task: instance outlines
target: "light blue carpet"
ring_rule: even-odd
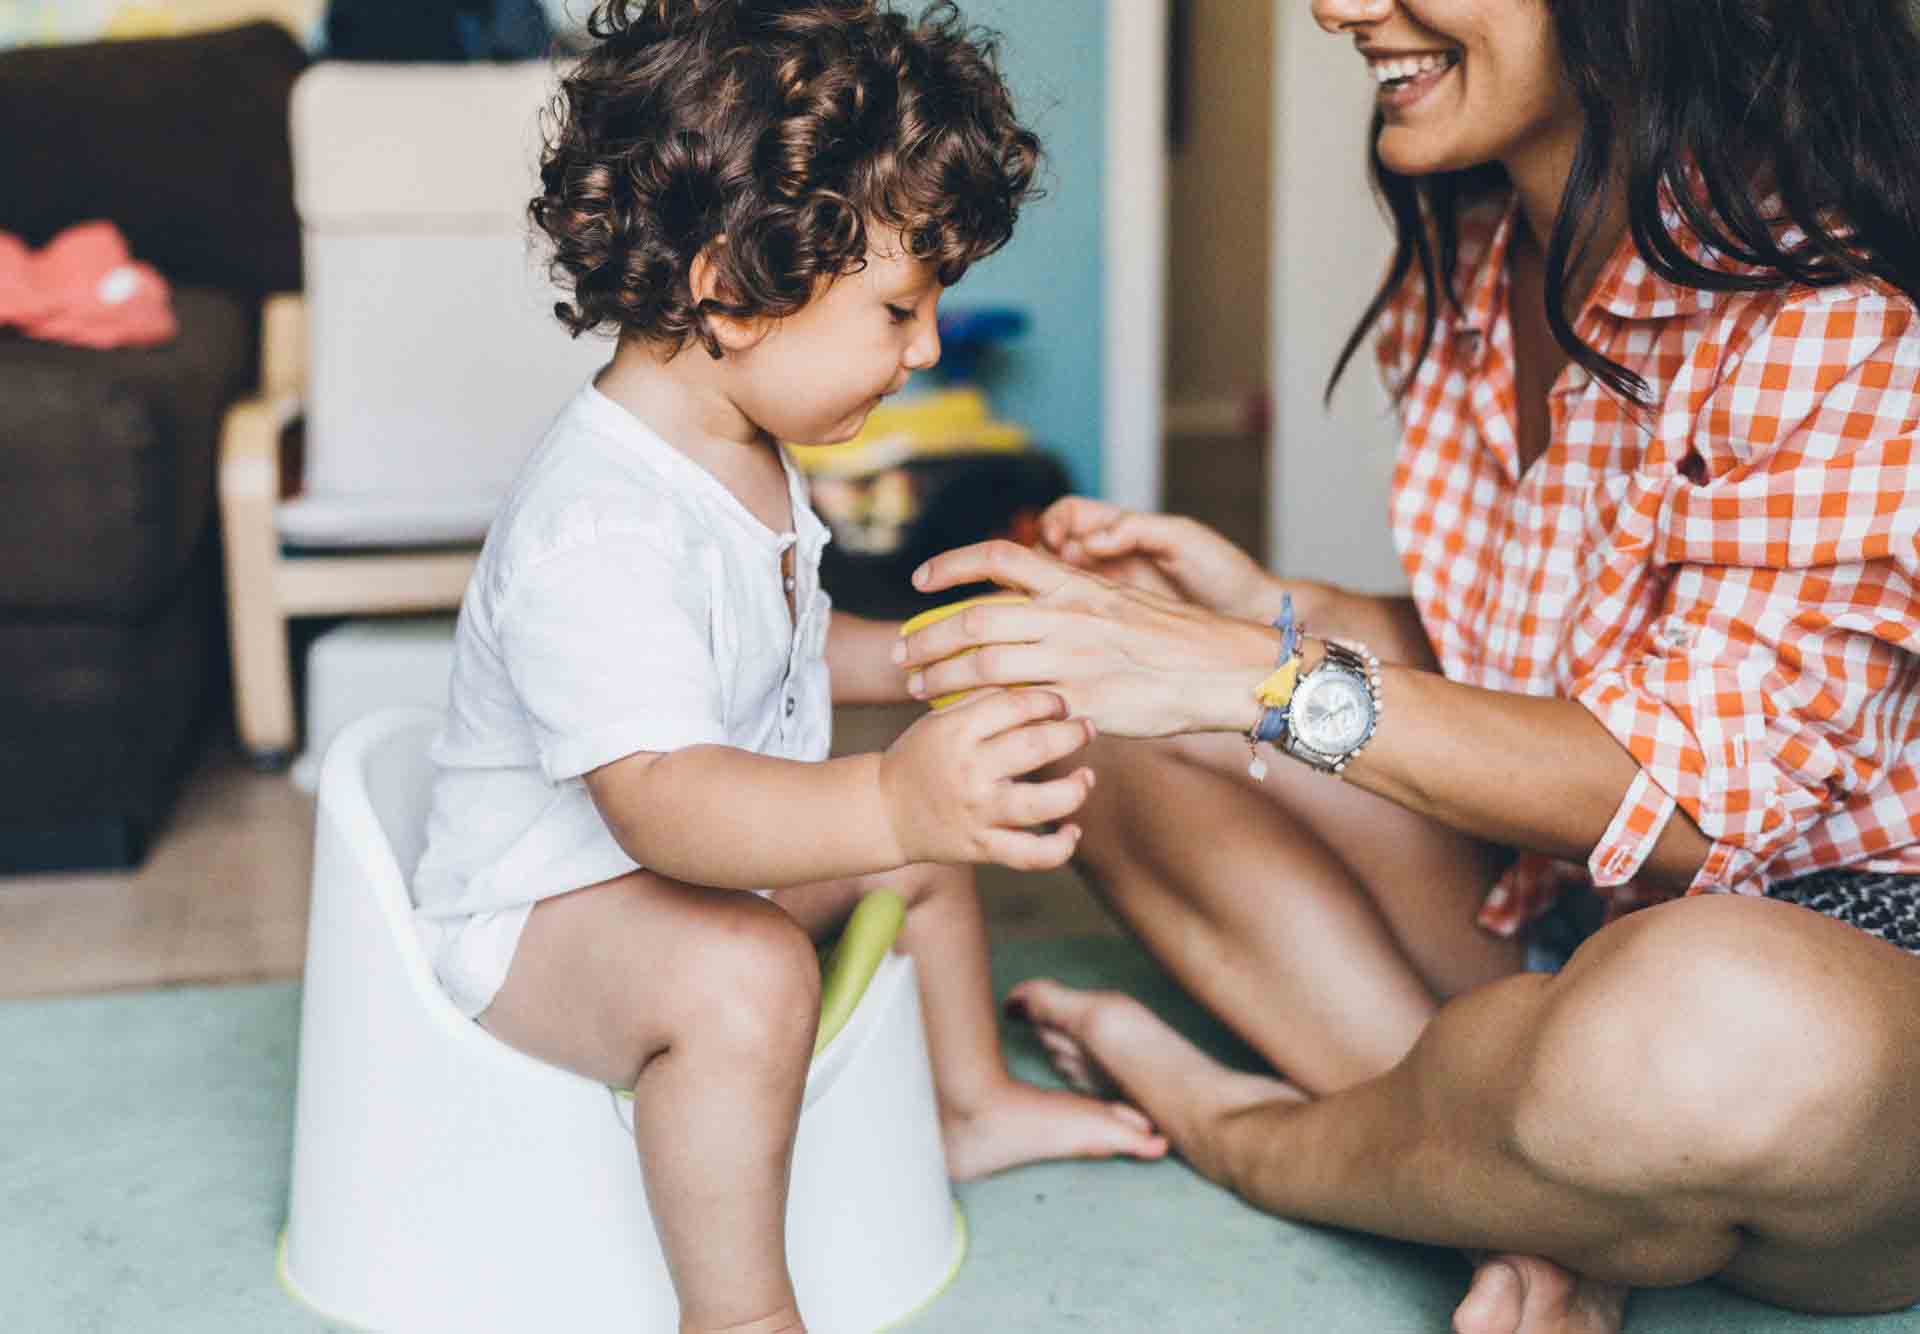
[[[293,1334],[332,1329],[281,1295],[272,1267],[286,1187],[299,992],[284,985],[156,992],[0,1005],[0,1330],[24,1334]],[[981,1331],[1189,1334],[1300,1330],[1321,1334],[1444,1332],[1466,1272],[1453,1255],[1277,1221],[1249,1210],[1179,1165],[1066,1164],[1025,1168],[961,1190],[974,1245],[953,1287],[910,1327],[915,1334],[976,1334]],[[1920,1331],[1920,1316],[1819,1320],[1791,1317],[1705,1286],[1637,1296],[1628,1328],[1635,1334],[1839,1334]],[[1130,944],[1101,937],[1011,944],[996,955],[999,984],[1042,973],[1141,993],[1198,1033],[1202,1022]],[[1008,1038],[1017,1070],[1035,1079],[1047,1078],[1036,1050],[1017,1032]]]

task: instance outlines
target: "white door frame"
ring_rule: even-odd
[[[1103,205],[1104,329],[1101,447],[1101,490],[1107,499],[1131,508],[1157,509],[1161,503],[1166,331],[1168,165],[1167,120],[1168,0],[1109,0],[1106,9],[1106,167]]]
[[[1282,4],[1274,24],[1272,235],[1270,282],[1270,383],[1273,400],[1269,443],[1268,564],[1289,577],[1321,579],[1371,591],[1400,592],[1406,585],[1388,530],[1387,495],[1399,433],[1369,345],[1358,350],[1329,409],[1321,395],[1339,350],[1378,285],[1392,251],[1392,230],[1373,199],[1365,165],[1375,86],[1351,46],[1319,30],[1306,5]]]

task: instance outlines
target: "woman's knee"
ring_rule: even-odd
[[[1757,899],[1688,899],[1633,915],[1595,936],[1553,982],[1523,1059],[1514,1104],[1514,1141],[1548,1175],[1604,1190],[1660,1192],[1712,1187],[1766,1189],[1833,1180],[1857,1165],[1859,1139],[1876,1112],[1893,1068],[1893,1034],[1885,1016],[1835,967],[1826,947],[1850,947],[1845,928],[1793,918],[1799,910]]]
[[[1173,743],[1169,740],[1116,739],[1098,735],[1082,749],[1032,774],[1033,779],[1045,781],[1068,777],[1083,767],[1092,768],[1096,780],[1093,789],[1069,818],[1081,828],[1083,837],[1074,854],[1074,864],[1084,871],[1094,871],[1128,854],[1138,830],[1139,805],[1143,790],[1159,785],[1164,792],[1166,758]]]
[[[1216,737],[1116,738],[1099,735],[1079,751],[1036,775],[1042,778],[1064,777],[1085,766],[1092,769],[1097,780],[1082,806],[1070,817],[1087,833],[1081,850],[1120,840],[1133,841],[1146,829],[1161,827],[1160,815],[1169,809],[1179,809],[1196,800],[1195,782],[1210,766],[1200,760]],[[1239,752],[1244,761],[1244,740]]]

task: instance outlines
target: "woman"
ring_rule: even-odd
[[[1065,1072],[1134,1100],[1199,1169],[1275,1213],[1468,1249],[1480,1258],[1455,1328],[1470,1331],[1618,1330],[1628,1287],[1717,1278],[1741,1292],[1803,1311],[1888,1311],[1920,1300],[1920,766],[1920,479],[1909,461],[1920,405],[1920,50],[1903,0],[1314,0],[1321,27],[1354,42],[1379,85],[1374,171],[1399,229],[1396,262],[1354,340],[1371,331],[1404,423],[1390,515],[1413,595],[1387,599],[1266,575],[1201,525],[1069,499],[1044,517],[1048,555],[996,543],[939,556],[916,579],[928,591],[990,577],[1034,600],[978,607],[918,632],[901,654],[922,697],[995,684],[1048,683],[1107,735],[1099,747],[1079,861],[1120,917],[1183,982],[1268,1059],[1284,1080],[1217,1067],[1130,1000],[1030,982],[1014,994]],[[1558,938],[1561,972],[1523,971]],[[1291,652],[1288,605],[1309,632]]]

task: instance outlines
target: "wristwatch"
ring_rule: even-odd
[[[1287,710],[1287,731],[1280,744],[1286,753],[1323,772],[1338,774],[1373,736],[1381,710],[1378,660],[1362,646],[1324,638],[1325,656],[1299,678]]]

